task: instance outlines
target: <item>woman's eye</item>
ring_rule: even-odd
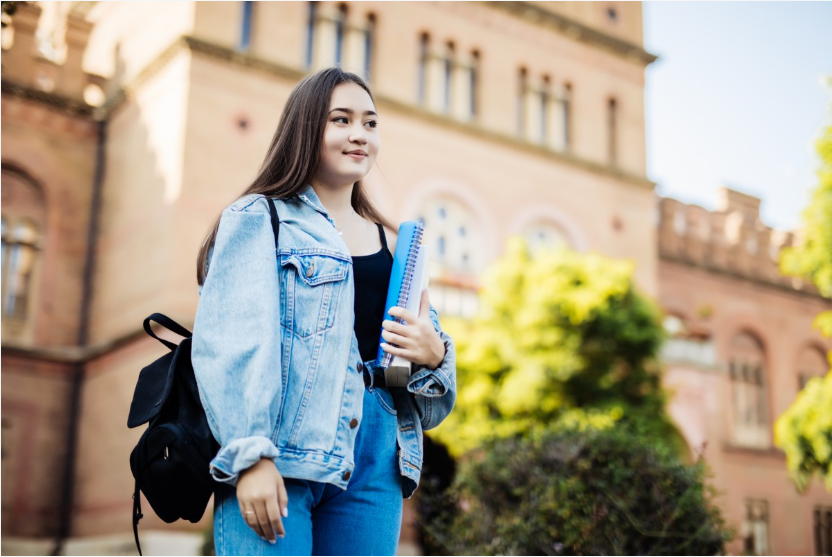
[[[369,121],[368,120],[367,124],[370,124],[372,128],[378,127],[376,126],[378,125],[377,121],[373,120]]]
[[[341,116],[333,119],[333,122],[337,122],[340,120],[342,120],[347,121],[347,117]]]

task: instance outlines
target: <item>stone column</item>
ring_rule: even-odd
[[[367,78],[368,68],[365,67],[366,47],[366,42],[368,29],[362,26],[350,26],[345,29],[344,46],[341,65],[344,70],[352,72]]]
[[[426,63],[426,104],[429,110],[440,113],[445,111],[444,97],[445,79],[445,58],[437,54],[433,51],[429,51]]]
[[[472,66],[465,64],[456,64],[452,67],[451,100],[451,113],[457,119],[464,121],[468,121],[472,118],[471,93],[472,95],[471,82],[471,78]]]
[[[557,85],[553,85],[552,93],[548,98],[547,131],[547,144],[554,149],[558,151],[564,151],[566,147],[565,140],[565,134],[564,103],[565,101],[563,89]]]
[[[313,25],[314,29],[312,63],[311,67],[312,71],[317,71],[326,67],[330,67],[335,65],[335,58],[337,34],[337,23],[339,15],[335,7],[328,4],[322,4],[317,7],[316,19]]]
[[[528,140],[534,143],[543,143],[542,131],[542,112],[541,91],[533,87],[528,87],[524,94],[525,120],[525,135]]]

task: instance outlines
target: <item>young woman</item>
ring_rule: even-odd
[[[401,526],[402,496],[409,498],[418,484],[422,459],[422,431],[437,426],[453,408],[456,395],[454,348],[451,338],[442,331],[425,289],[419,316],[397,307],[389,312],[406,323],[382,321],[398,229],[372,207],[361,182],[373,165],[380,147],[378,116],[370,90],[359,76],[333,67],[307,77],[291,92],[261,170],[243,196],[225,209],[200,252],[197,265],[200,299],[194,327],[192,358],[201,397],[213,433],[222,447],[211,464],[211,474],[219,483],[215,494],[214,531],[217,554],[260,555],[395,555]],[[385,388],[383,371],[375,363],[381,333],[383,349],[416,363],[406,388]],[[269,203],[277,209],[279,238],[276,250]]]

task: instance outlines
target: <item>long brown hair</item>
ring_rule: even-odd
[[[251,194],[260,194],[280,199],[286,199],[295,196],[308,185],[317,172],[321,163],[321,148],[332,92],[337,85],[344,83],[354,83],[362,87],[374,102],[372,94],[366,82],[358,75],[335,68],[327,68],[306,77],[293,89],[284,108],[274,136],[257,176],[252,183],[239,197]],[[352,186],[351,205],[360,216],[394,230],[395,226],[374,208],[359,180]],[[197,282],[202,285],[205,279],[208,254],[215,241],[220,221],[219,216],[199,252],[197,260]]]

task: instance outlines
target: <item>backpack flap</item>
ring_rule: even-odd
[[[175,367],[172,365],[178,351],[168,353],[153,362],[141,370],[129,412],[127,424],[129,428],[134,428],[146,423],[158,415],[164,404],[170,394],[173,383]]]

